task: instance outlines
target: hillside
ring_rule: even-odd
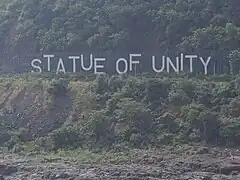
[[[93,178],[122,179],[134,178],[139,179],[153,178],[158,179],[186,179],[206,178],[219,179],[223,178],[237,179],[240,169],[237,149],[239,145],[239,78],[227,75],[218,76],[192,77],[186,74],[175,76],[164,75],[160,76],[142,75],[137,77],[125,76],[97,77],[85,76],[58,76],[26,74],[21,76],[11,77],[1,77],[0,84],[1,98],[0,102],[1,120],[1,130],[0,143],[2,151],[0,156],[7,156],[0,163],[0,174],[11,179],[21,178],[25,176],[31,179],[35,179],[39,176],[57,178],[84,177],[89,180]],[[236,159],[231,159],[231,153],[235,152]],[[48,165],[55,171],[48,172]],[[37,163],[42,171],[33,166]],[[23,164],[28,162],[28,171]],[[161,172],[157,171],[157,167],[162,167]],[[18,154],[6,155],[10,152]],[[119,171],[118,175],[111,171]]]
[[[238,69],[240,32],[239,28],[240,22],[239,18],[240,14],[240,1],[236,0],[198,0],[194,1],[178,0],[163,1],[159,0],[149,1],[142,0],[136,1],[132,1],[88,0],[79,1],[75,0],[54,0],[50,1],[44,0],[20,0],[16,1],[9,1],[7,8],[8,13],[3,13],[0,18],[0,38],[1,44],[0,49],[5,58],[14,56],[18,54],[27,55],[34,53],[53,52],[99,52],[132,53],[139,52],[158,53],[166,55],[171,55],[180,53],[193,54],[199,54],[202,56],[211,56],[214,61],[211,69],[215,68],[216,73],[228,72],[232,71],[237,73]],[[233,69],[231,70],[229,66],[229,60],[232,64]]]
[[[164,75],[160,76],[142,75],[137,77],[125,76],[100,76],[95,78],[90,76],[61,76],[53,78],[54,76],[27,74],[23,76],[9,77],[2,77],[0,89],[2,95],[0,101],[0,109],[2,116],[2,128],[8,127],[10,131],[17,131],[18,129],[29,132],[28,137],[30,141],[43,136],[47,138],[50,134],[58,141],[55,148],[62,148],[71,146],[72,141],[60,138],[68,135],[75,139],[73,146],[106,147],[122,143],[141,148],[150,146],[155,147],[161,144],[203,142],[216,145],[238,145],[238,123],[239,111],[238,107],[239,101],[238,97],[239,77],[234,77],[226,75],[219,76],[191,77],[187,74],[175,76]],[[1,144],[8,141],[7,137]]]
[[[240,138],[240,48],[240,0],[140,0],[136,1],[90,0],[2,0],[0,4],[0,62],[1,66],[0,91],[0,180],[38,180],[42,179],[95,180],[147,180],[240,180],[239,152]],[[181,53],[199,55],[205,59],[211,55],[211,62],[208,69],[209,75],[199,74],[203,64],[193,64],[194,73],[186,71],[179,74],[167,73],[152,74],[151,72],[131,75],[91,75],[80,72],[76,74],[30,73],[16,74],[16,68],[24,68],[33,54],[54,53],[78,54],[83,52],[102,53],[111,56],[134,53],[152,54],[174,56]],[[142,67],[148,68],[150,61],[144,56],[141,62]],[[112,67],[115,63],[111,60],[106,66],[108,72],[112,72]],[[73,67],[70,63],[65,67]]]

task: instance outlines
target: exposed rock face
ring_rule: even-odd
[[[144,180],[148,179],[153,180],[240,180],[240,162],[236,159],[230,159],[220,156],[214,156],[214,152],[208,148],[208,152],[205,148],[204,153],[188,156],[184,155],[162,154],[151,152],[144,152],[142,151],[137,159],[132,159],[132,163],[120,164],[101,164],[87,165],[75,164],[72,162],[66,162],[43,161],[39,159],[31,157],[23,157],[18,155],[2,153],[0,155],[0,180],[42,180],[46,179],[51,180],[97,180],[101,179],[106,180]]]
[[[38,84],[33,87],[28,87],[25,85],[17,85],[14,87],[9,87],[6,85],[0,87],[0,92],[2,95],[0,98],[0,116],[2,120],[9,124],[9,126],[18,128],[21,127],[28,128],[32,133],[41,135],[49,132],[57,128],[66,121],[69,115],[72,110],[72,99],[70,93],[63,96],[56,97],[52,100],[54,105],[46,105],[45,97],[46,96],[46,86],[44,90],[43,84]]]

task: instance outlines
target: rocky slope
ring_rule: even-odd
[[[78,82],[70,82],[68,85],[68,91],[65,95],[64,93],[54,96],[54,97],[47,92],[52,88],[54,92],[56,87],[51,87],[52,80],[46,80],[30,77],[30,79],[26,78],[27,77],[21,78],[8,78],[4,77],[0,79],[0,118],[9,124],[9,126],[17,128],[24,127],[26,128],[28,124],[30,124],[29,128],[33,133],[41,135],[41,134],[45,134],[57,128],[63,124],[66,120],[70,118],[74,110],[81,114],[85,109],[75,105],[77,104],[73,101],[76,101],[81,104],[81,97],[88,98],[88,84],[84,82],[76,81]],[[85,102],[84,107],[88,108]],[[54,94],[55,92],[51,93]]]
[[[233,160],[229,158],[229,153],[230,152],[215,148],[198,148],[198,151],[186,151],[180,155],[161,150],[155,151],[139,151],[135,159],[130,159],[128,163],[121,164],[116,163],[110,164],[101,163],[87,164],[75,163],[64,160],[60,157],[54,159],[42,158],[35,156],[26,156],[1,152],[0,157],[0,179],[5,180],[39,180],[48,179],[87,180],[101,179],[106,180],[148,180],[146,179],[153,180],[240,180],[240,156],[235,156]]]

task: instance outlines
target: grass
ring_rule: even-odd
[[[36,151],[33,149],[35,148],[30,145],[25,145],[22,150],[19,154],[26,156],[34,157],[35,158],[40,159],[44,162],[70,162],[76,164],[96,165],[97,164],[116,164],[114,165],[126,164],[131,163],[131,160],[134,160],[137,156],[137,152],[133,150],[127,151],[118,152],[108,151],[104,151],[95,152],[88,150],[81,149],[71,150],[59,150],[56,152]]]
[[[25,156],[33,157],[41,160],[44,162],[69,162],[79,164],[88,164],[86,165],[93,164],[116,164],[116,165],[132,163],[130,162],[135,159],[140,155],[141,157],[141,152],[139,155],[139,150],[131,149],[126,149],[117,151],[115,150],[109,150],[111,151],[103,150],[97,150],[93,151],[85,149],[77,149],[71,150],[59,149],[55,152],[50,150],[51,151],[46,151],[42,148],[34,144],[34,142],[26,142],[18,145],[16,151],[13,151],[16,153]]]

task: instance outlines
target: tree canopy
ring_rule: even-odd
[[[197,53],[203,55],[211,55],[216,60],[216,69],[222,72],[230,60],[235,65],[239,58],[240,51],[239,47],[240,37],[240,1],[236,0],[170,0],[166,1],[158,0],[149,1],[145,0],[116,1],[110,0],[54,0],[50,1],[44,0],[14,0],[10,1],[3,1],[1,7],[0,22],[0,37],[1,43],[0,48],[2,53],[45,52],[53,51],[62,52],[96,51],[141,52],[157,52],[165,54],[169,54],[182,52],[191,53]],[[233,72],[239,72],[238,68],[234,66]]]

